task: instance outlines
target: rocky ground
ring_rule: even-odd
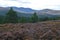
[[[48,21],[44,22],[30,23],[21,23],[11,24],[13,23],[0,24],[0,40],[60,40],[60,21],[59,20],[57,21]]]

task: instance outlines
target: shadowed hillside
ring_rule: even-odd
[[[8,23],[4,24],[0,24],[0,40],[60,40],[60,20],[56,21],[48,21],[44,22],[32,23],[20,23],[12,24],[13,23],[6,24]]]

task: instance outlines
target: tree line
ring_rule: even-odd
[[[44,21],[53,20],[60,20],[60,17],[48,18],[50,17],[39,18],[37,14],[36,15],[36,11],[33,15],[32,13],[32,16],[27,18],[22,16],[23,17],[18,17],[17,14],[17,12],[13,10],[12,6],[8,12],[7,14],[6,12],[6,16],[2,17],[4,16],[0,16],[0,23],[28,23],[26,22],[31,23],[32,23]]]

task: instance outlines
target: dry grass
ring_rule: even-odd
[[[8,39],[9,35],[11,38],[14,38],[12,40],[15,40],[16,37],[18,37],[17,40],[20,38],[21,40],[35,40],[36,39],[36,40],[40,40],[42,38],[43,39],[47,38],[49,40],[48,36],[52,36],[53,39],[55,38],[55,39],[59,39],[60,40],[60,21],[46,21],[46,22],[38,22],[38,23],[16,23],[16,24],[12,24],[12,23],[10,23],[8,24],[6,23],[6,24],[0,24],[0,38],[1,40],[3,39]],[[22,39],[20,37],[22,37]],[[1,38],[3,38],[1,39]],[[16,35],[16,36],[15,36]],[[5,37],[6,37],[6,38]]]

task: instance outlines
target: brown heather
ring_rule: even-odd
[[[59,20],[57,21],[48,21],[44,22],[30,23],[21,23],[11,24],[13,23],[0,24],[0,40],[60,40],[60,21]]]

